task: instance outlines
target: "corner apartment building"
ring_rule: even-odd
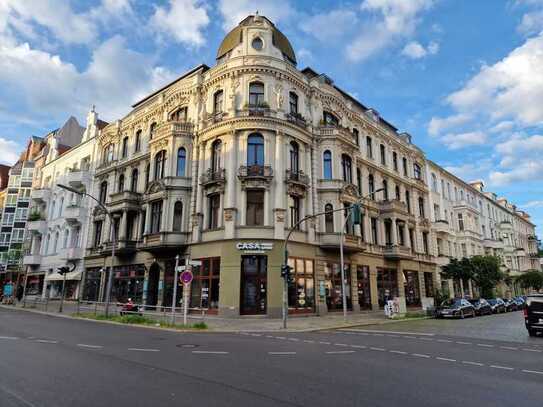
[[[503,261],[502,268],[510,277],[531,269],[538,269],[538,242],[535,233],[535,225],[531,222],[529,214],[519,210],[504,198],[498,198],[494,193],[485,191],[483,182],[479,181],[468,183],[451,174],[432,161],[428,161],[427,176],[430,181],[430,191],[429,196],[433,226],[433,237],[437,250],[437,265],[442,266],[448,264],[451,258],[469,257],[475,255],[492,255],[500,257]],[[459,282],[446,281],[443,288],[456,296],[462,296]],[[474,289],[471,284],[464,285],[464,295],[473,295]],[[507,287],[503,287],[505,292],[511,290]],[[510,291],[502,293],[507,296]]]
[[[282,243],[290,227],[305,216],[344,207],[362,198],[365,211],[361,227],[346,223],[345,232],[347,303],[349,310],[378,309],[387,295],[400,297],[401,307],[419,307],[431,301],[435,285],[440,283],[435,259],[437,252],[432,239],[426,158],[407,133],[401,133],[373,109],[368,108],[337,87],[330,78],[311,69],[298,70],[291,42],[265,16],[249,16],[227,35],[218,49],[216,66],[201,65],[136,104],[128,115],[102,129],[96,144],[97,163],[93,191],[113,215],[115,234],[118,238],[114,263],[114,298],[132,297],[149,305],[171,305],[175,256],[203,261],[196,269],[190,297],[190,307],[205,308],[222,315],[280,315],[282,292]],[[289,262],[293,270],[293,283],[288,287],[289,312],[323,314],[342,309],[339,257],[340,232],[346,219],[343,211],[302,224],[293,234],[289,248]],[[94,209],[85,266],[84,299],[103,299],[105,278],[112,265],[110,221],[100,209]]]
[[[88,114],[86,127],[81,127],[75,118],[71,117],[62,128],[45,138],[46,145],[40,156],[36,158],[36,166],[33,179],[33,188],[31,194],[31,206],[28,225],[28,245],[23,261],[27,271],[26,290],[27,295],[47,296],[53,298],[60,296],[63,277],[58,272],[58,268],[67,265],[73,270],[66,275],[66,298],[78,298],[89,222],[90,212],[93,203],[81,199],[80,196],[59,188],[56,184],[62,184],[88,192],[92,184],[94,156],[94,143],[100,127],[106,124],[98,119],[96,112],[92,110]]]

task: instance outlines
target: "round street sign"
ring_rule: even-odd
[[[191,283],[193,279],[193,275],[191,271],[187,270],[184,270],[180,275],[180,281],[184,284],[189,284]]]

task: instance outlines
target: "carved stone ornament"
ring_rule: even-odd
[[[153,151],[156,152],[165,149],[167,149],[169,144],[169,140],[166,138],[162,138],[164,139],[159,139],[154,142],[153,145]]]
[[[286,212],[285,210],[281,209],[277,209],[276,212],[276,222],[279,222],[284,223],[286,218],[285,214]]]
[[[347,195],[354,196],[354,197],[358,196],[358,190],[356,186],[352,184],[348,184],[343,187],[342,193]]]
[[[235,208],[225,208],[224,211],[224,220],[227,221],[233,221],[236,210]]]
[[[147,194],[152,194],[160,192],[165,190],[166,189],[164,184],[162,181],[158,180],[156,181],[152,181],[147,188],[145,192]]]
[[[305,188],[298,184],[290,183],[288,184],[287,185],[287,191],[288,195],[293,195],[301,198],[305,197]]]

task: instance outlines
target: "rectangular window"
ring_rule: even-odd
[[[209,195],[208,199],[209,209],[208,207],[209,213],[209,229],[215,229],[219,227],[220,202],[220,194],[213,194]]]
[[[15,206],[17,202],[17,194],[8,194],[5,201],[5,206]]]
[[[375,245],[379,244],[378,243],[378,222],[377,218],[371,218],[371,225],[372,243]]]
[[[97,247],[101,244],[102,226],[102,221],[96,221],[94,224],[94,232],[93,247]]]
[[[3,232],[1,233],[0,234],[0,245],[9,245],[11,236],[12,235],[8,232]]]
[[[246,192],[247,196],[246,225],[251,226],[256,226],[264,224],[264,191],[258,190],[249,190]]]
[[[200,266],[193,267],[193,273],[194,277],[191,284],[191,296],[189,306],[193,308],[207,309],[212,310],[211,313],[215,313],[218,308],[219,302],[220,265],[220,257],[212,257],[208,258],[194,259],[202,261],[202,265]],[[182,294],[182,287],[179,287],[178,292]]]
[[[2,218],[2,225],[5,226],[9,226],[13,224],[14,220],[14,213],[4,213],[4,215]]]
[[[13,229],[12,233],[12,237],[11,239],[12,243],[19,243],[23,241],[24,235],[24,229]]]
[[[151,203],[151,224],[150,233],[159,233],[161,228],[162,203],[162,201],[156,201]]]
[[[367,136],[366,139],[366,154],[368,158],[373,158],[372,144],[372,140],[371,137]]]
[[[394,171],[398,172],[398,166],[397,153],[395,152],[393,152],[393,167]]]
[[[407,159],[408,158],[404,157],[402,158],[403,174],[406,178],[408,175],[408,166]]]
[[[295,226],[300,220],[300,201],[299,197],[291,195],[289,197],[290,223],[291,228]],[[295,228],[299,229],[299,225]]]
[[[289,257],[288,264],[291,267],[290,271],[292,278],[288,285],[288,302],[289,312],[295,313],[298,312],[310,312],[314,311],[315,301],[314,268],[313,260],[300,258]]]
[[[462,213],[458,213],[458,227],[459,231],[464,231],[464,224],[463,217]]]
[[[28,208],[17,208],[15,215],[15,221],[26,221],[28,217]]]
[[[434,286],[433,273],[428,272],[424,272],[424,279],[425,291],[426,297],[434,297]]]
[[[382,144],[380,144],[380,153],[381,163],[382,165],[386,165],[386,153],[385,146]]]
[[[122,142],[122,157],[125,158],[127,157],[128,151],[128,137],[125,137]]]
[[[424,254],[429,254],[429,245],[428,236],[428,232],[424,232],[422,233],[423,241],[423,246]]]

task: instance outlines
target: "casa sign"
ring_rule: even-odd
[[[236,243],[236,245],[237,250],[248,251],[269,251],[273,249],[273,243],[251,242],[240,242]]]

